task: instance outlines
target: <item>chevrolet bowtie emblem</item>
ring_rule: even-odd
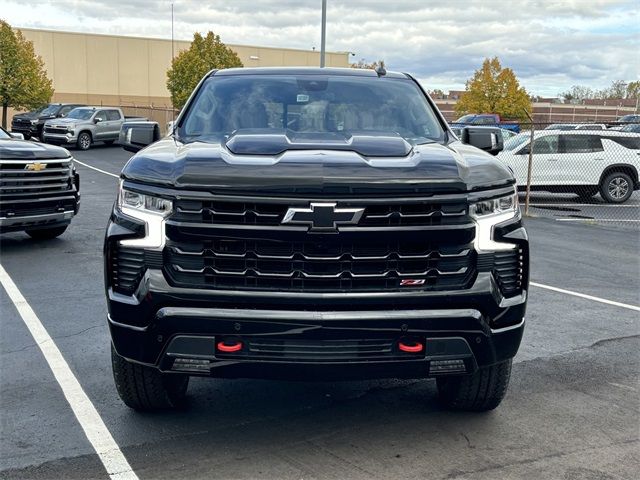
[[[319,231],[338,231],[338,225],[357,224],[364,213],[364,208],[336,208],[336,203],[311,203],[309,208],[289,208],[284,217],[281,223],[300,224],[308,225],[310,230]]]
[[[25,170],[34,171],[39,171],[43,170],[47,168],[47,164],[46,163],[34,162],[35,163],[30,163],[26,164],[25,169]]]

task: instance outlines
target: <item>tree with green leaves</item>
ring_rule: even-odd
[[[0,20],[0,103],[2,107],[2,125],[5,129],[7,125],[7,112],[9,107],[17,109],[34,109],[42,106],[49,102],[54,92],[52,81],[48,78],[42,58],[35,54],[33,43],[25,39],[20,30],[14,31],[7,22]]]
[[[521,87],[512,69],[502,67],[498,58],[494,57],[493,59],[485,59],[481,68],[474,73],[473,77],[466,82],[466,88],[460,99],[455,106],[456,112],[461,115],[471,113],[494,113],[506,118],[524,120],[528,119],[524,111],[531,112],[531,100],[525,89]]]
[[[221,41],[220,36],[210,31],[205,37],[196,32],[190,48],[181,52],[173,59],[171,68],[167,72],[167,87],[171,94],[173,106],[179,109],[183,107],[191,93],[205,74],[213,69],[218,69],[238,67],[244,67],[238,55]]]

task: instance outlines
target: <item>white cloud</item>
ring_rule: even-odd
[[[575,84],[585,84],[594,88],[603,88],[616,79],[635,80],[640,72],[640,14],[637,0],[522,0],[510,3],[503,0],[460,0],[444,2],[419,0],[370,0],[348,1],[329,0],[327,46],[328,50],[356,52],[355,59],[385,59],[389,68],[414,73],[425,86],[458,89],[487,56],[498,56],[504,65],[512,67],[525,87],[535,94],[552,95]],[[320,45],[320,0],[245,0],[201,2],[193,0],[175,0],[175,38],[189,39],[194,31],[215,31],[228,43],[266,45],[309,49]],[[147,0],[54,0],[9,0],[1,12],[5,19],[15,26],[169,38],[170,34],[170,1],[154,2]]]

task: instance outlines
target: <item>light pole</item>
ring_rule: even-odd
[[[174,5],[172,1],[171,6],[171,58],[172,56],[171,62],[171,66],[173,69],[174,53]],[[173,97],[171,103],[171,114],[172,122],[175,122],[175,107],[173,103]]]
[[[321,32],[321,41],[320,64],[321,68],[325,67],[325,53],[326,31],[326,16],[327,0],[322,0],[322,9]]]

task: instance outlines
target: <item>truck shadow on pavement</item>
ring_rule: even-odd
[[[615,472],[625,478],[633,478],[633,453],[638,446],[637,423],[639,392],[635,389],[639,360],[636,354],[640,339],[634,336],[600,342],[584,349],[544,359],[537,359],[515,364],[510,393],[498,410],[485,414],[446,412],[438,406],[434,381],[385,381],[341,383],[310,383],[196,379],[191,387],[191,405],[183,412],[138,415],[132,412],[125,416],[127,423],[122,440],[138,429],[176,430],[176,436],[156,443],[153,436],[148,438],[157,454],[149,455],[148,446],[134,446],[124,449],[135,470],[144,476],[169,478],[180,474],[179,466],[190,456],[198,459],[197,466],[191,466],[187,476],[202,477],[213,471],[221,478],[253,477],[270,478],[374,478],[484,478],[488,475],[548,478],[568,478],[586,469],[593,476]],[[192,425],[187,434],[179,433],[187,425]]]

